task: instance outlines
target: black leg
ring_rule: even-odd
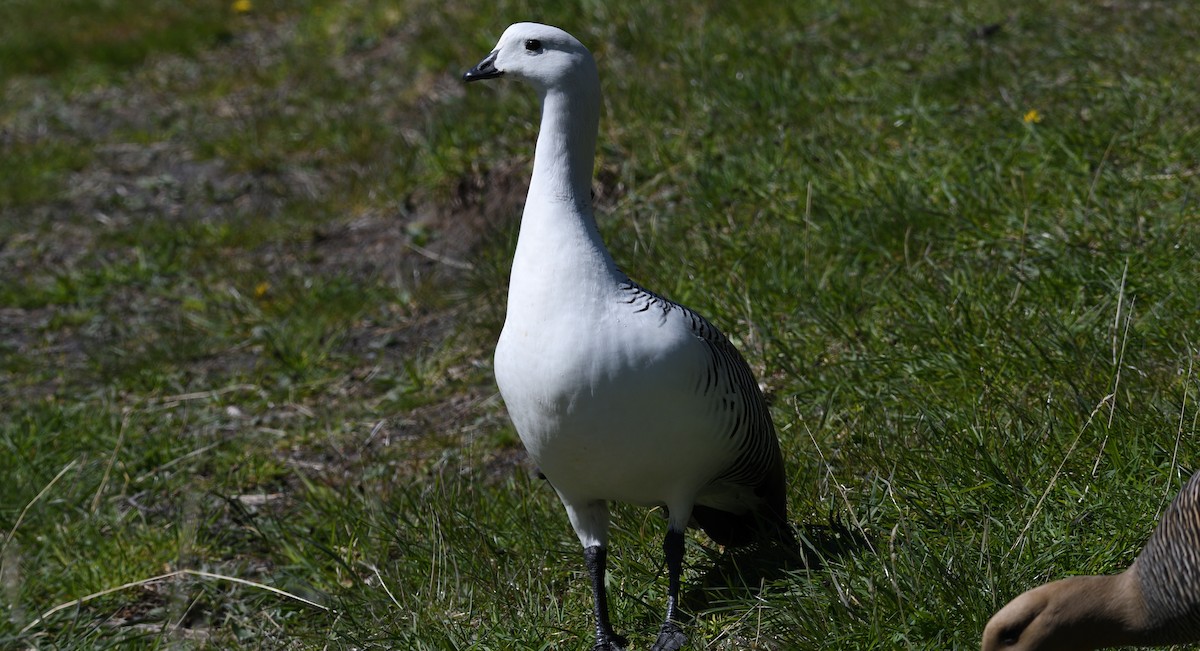
[[[605,582],[607,551],[605,547],[594,545],[584,549],[584,558],[591,580],[594,599],[594,613],[596,625],[596,644],[593,651],[623,651],[628,643],[625,638],[616,634],[613,630],[609,619],[606,587]]]
[[[678,651],[687,640],[679,623],[678,598],[681,583],[682,565],[684,554],[684,532],[668,529],[663,546],[668,571],[669,589],[666,616],[657,639],[650,651]]]

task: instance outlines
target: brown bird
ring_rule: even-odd
[[[1200,641],[1200,476],[1200,472],[1193,475],[1170,506],[1144,548],[1130,567],[1120,574],[1103,576],[1076,576],[1049,583],[1023,593],[995,614],[986,626],[982,641],[982,651],[1081,651],[1119,646],[1160,646]]]

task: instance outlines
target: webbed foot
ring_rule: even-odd
[[[662,626],[658,637],[650,651],[679,651],[687,640],[687,638],[678,624],[672,621],[666,621]]]
[[[628,645],[628,641],[625,637],[612,633],[604,636],[604,640],[598,637],[597,642],[592,651],[626,651]]]

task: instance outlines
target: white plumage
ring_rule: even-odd
[[[668,532],[664,545],[670,580],[667,615],[654,650],[678,649],[685,639],[677,622],[676,604],[683,553],[682,533],[692,518],[720,544],[745,544],[764,534],[788,539],[782,458],[765,402],[746,363],[724,336],[698,314],[639,287],[618,269],[599,236],[592,212],[590,193],[600,101],[599,81],[593,57],[581,43],[561,29],[532,23],[510,25],[490,55],[463,76],[468,81],[509,76],[528,82],[542,97],[542,116],[529,191],[513,261],[506,320],[495,351],[496,380],[520,438],[561,499],[585,552],[596,601],[596,649],[618,649],[626,643],[609,625],[603,579],[609,526],[608,501],[667,507]]]

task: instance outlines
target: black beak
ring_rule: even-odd
[[[496,69],[495,62],[498,53],[495,50],[463,75],[463,80],[467,82],[495,78],[503,75],[503,71]]]

